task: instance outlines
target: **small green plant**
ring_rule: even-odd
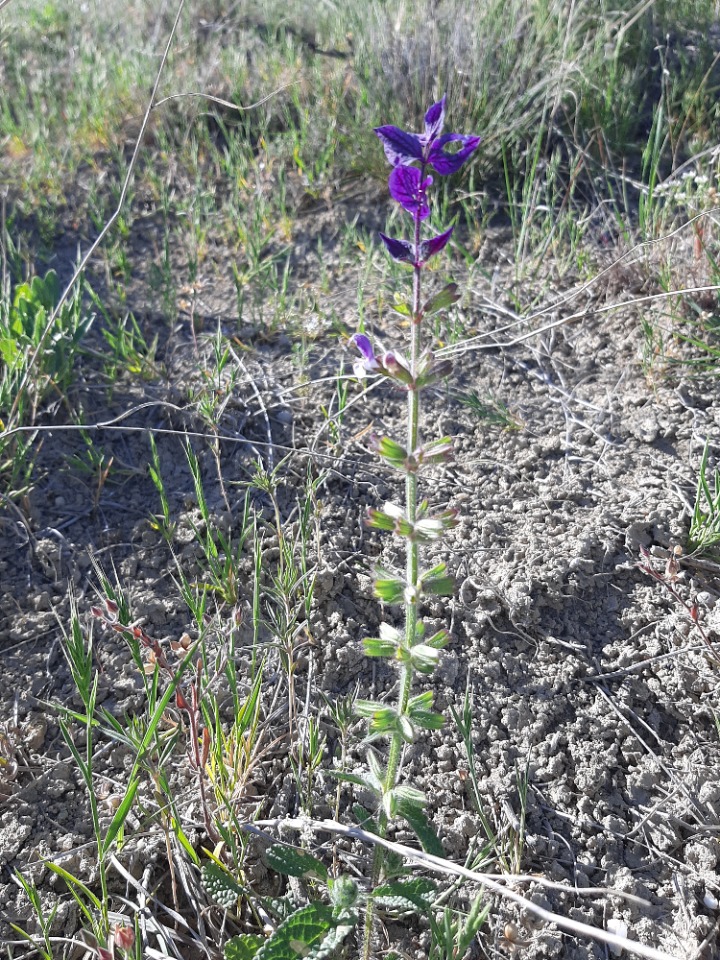
[[[110,857],[114,849],[123,845],[126,822],[140,782],[137,762],[128,778],[127,785],[108,826],[103,823],[95,773],[96,735],[98,731],[98,716],[107,713],[98,709],[97,700],[99,674],[93,667],[93,643],[92,632],[83,632],[74,600],[71,609],[70,628],[64,635],[64,650],[76,688],[83,704],[83,710],[78,712],[59,705],[61,734],[81,774],[87,795],[93,832],[97,846],[97,860],[100,890],[97,894],[60,864],[52,861],[48,862],[48,868],[65,882],[97,944],[103,947],[111,937],[110,898],[108,877]],[[120,608],[112,601],[107,601],[106,609],[117,615]]]
[[[490,913],[490,906],[482,896],[477,896],[466,913],[446,906],[438,918],[429,913],[431,936],[431,943],[427,960],[463,960]]]
[[[339,450],[342,445],[342,427],[348,403],[349,385],[349,378],[345,373],[344,364],[341,365],[336,377],[336,387],[335,392],[328,406],[321,405],[320,409],[325,421],[329,437],[330,448],[334,451]]]
[[[84,314],[79,293],[59,310],[50,333],[45,336],[45,328],[59,300],[60,292],[56,273],[51,269],[44,277],[35,276],[30,282],[18,284],[11,293],[0,291],[0,475],[9,496],[18,495],[15,485],[26,486],[32,473],[31,442],[19,434],[3,435],[10,426],[34,426],[41,405],[50,397],[65,402],[67,389],[73,379],[75,361],[82,340],[94,319]],[[38,350],[32,377],[23,385],[31,359]]]
[[[250,518],[250,498],[246,494],[240,524],[240,529],[237,535],[225,530],[212,517],[205,495],[199,460],[189,444],[186,448],[186,455],[192,476],[196,499],[202,523],[192,525],[195,535],[204,555],[206,570],[206,578],[200,586],[202,590],[212,592],[221,603],[233,608],[241,598],[241,582],[240,573],[242,557],[246,542],[252,529]],[[163,512],[163,525],[165,521]]]
[[[522,426],[521,422],[502,401],[492,395],[482,398],[473,390],[466,393],[458,393],[454,395],[455,399],[469,410],[480,420],[492,426],[496,426],[506,430],[519,430]]]
[[[150,521],[151,527],[159,532],[167,543],[171,543],[176,529],[176,524],[171,517],[170,508],[166,490],[162,475],[159,455],[155,439],[152,432],[149,436],[151,451],[152,463],[148,465],[148,472],[159,496],[161,505],[161,514],[154,514]]]
[[[708,480],[709,441],[705,443],[698,474],[698,484],[688,538],[690,550],[714,554],[720,553],[720,472],[716,468],[712,479]]]
[[[42,960],[53,960],[54,956],[50,933],[52,928],[53,921],[58,909],[57,902],[46,916],[41,897],[36,885],[23,876],[20,871],[16,871],[15,877],[17,882],[25,892],[40,930],[40,936],[31,933],[14,923],[9,924],[15,931],[37,951]]]
[[[331,876],[323,862],[308,852],[287,845],[275,844],[266,851],[265,860],[272,869],[295,880],[284,900],[264,900],[257,906],[262,906],[264,914],[278,921],[267,939],[251,933],[234,937],[226,943],[224,952],[225,960],[296,960],[300,956],[321,960],[333,958],[358,924],[361,907],[369,904],[395,915],[408,912],[425,913],[434,901],[437,892],[434,882],[424,878],[401,878],[364,893],[355,880],[345,875]],[[202,876],[204,885],[215,901],[226,909],[232,909],[239,898],[248,894],[229,872],[213,861],[203,867]],[[303,904],[299,906],[292,890],[302,891]]]

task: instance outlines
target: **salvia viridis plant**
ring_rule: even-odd
[[[378,637],[363,640],[366,655],[394,661],[399,671],[398,694],[396,705],[356,700],[357,715],[367,718],[369,739],[388,738],[389,748],[383,762],[373,750],[368,751],[369,776],[351,778],[377,795],[379,810],[373,830],[385,837],[389,821],[397,815],[405,819],[424,843],[431,842],[423,810],[426,800],[421,792],[400,781],[403,746],[415,740],[420,729],[439,730],[444,718],[432,710],[432,692],[412,693],[416,674],[432,674],[450,635],[443,629],[428,637],[421,614],[423,597],[452,594],[454,583],[443,562],[425,570],[421,564],[422,545],[442,539],[457,522],[455,510],[431,505],[420,497],[422,479],[427,469],[446,461],[452,453],[452,438],[421,439],[422,392],[450,374],[450,362],[436,360],[429,346],[423,344],[423,321],[459,300],[456,284],[450,284],[423,300],[423,271],[428,261],[446,247],[454,227],[428,237],[423,227],[431,212],[429,193],[434,174],[447,175],[457,172],[477,148],[481,138],[443,132],[446,97],[428,108],[423,132],[415,135],[388,124],[375,129],[392,169],[389,178],[390,195],[410,215],[412,226],[410,240],[379,234],[390,256],[412,268],[412,296],[410,302],[395,304],[395,310],[410,326],[410,342],[405,354],[393,349],[378,355],[364,332],[351,338],[360,355],[354,367],[357,376],[376,375],[388,378],[407,394],[407,429],[405,441],[384,436],[372,437],[371,448],[405,479],[405,503],[385,503],[381,509],[368,509],[367,525],[393,534],[404,543],[406,571],[374,569],[374,595],[385,604],[403,607],[404,630],[382,622]],[[376,845],[372,869],[371,891],[383,882],[387,869],[385,849]],[[367,902],[363,956],[369,958],[372,948],[374,916],[372,897]]]
[[[372,446],[379,456],[405,478],[405,505],[391,503],[368,511],[367,522],[372,527],[394,533],[405,545],[406,571],[374,569],[375,594],[385,605],[403,608],[404,630],[383,622],[378,637],[363,640],[366,654],[395,661],[399,669],[398,700],[394,706],[365,700],[354,700],[356,714],[368,720],[368,740],[390,740],[383,760],[373,748],[368,751],[368,772],[364,775],[337,770],[336,778],[363,788],[378,798],[376,815],[357,804],[352,808],[362,828],[384,838],[391,820],[398,816],[408,823],[427,852],[442,856],[442,848],[424,813],[425,796],[400,778],[404,744],[413,742],[421,729],[440,729],[444,718],[433,710],[431,692],[412,693],[417,674],[432,674],[450,635],[443,629],[428,637],[421,615],[423,597],[450,595],[455,585],[443,562],[426,569],[421,566],[421,546],[441,539],[456,523],[455,510],[431,506],[419,497],[420,480],[428,468],[447,461],[452,452],[452,438],[420,439],[421,397],[425,390],[450,374],[450,363],[438,361],[423,343],[423,321],[458,301],[457,285],[449,284],[423,301],[422,281],[425,264],[448,244],[453,228],[427,237],[423,225],[430,215],[429,191],[435,174],[447,175],[458,171],[480,143],[480,137],[443,133],[445,97],[426,112],[424,133],[412,134],[390,125],[375,129],[393,169],[389,179],[390,194],[412,218],[412,239],[397,239],[379,234],[390,256],[412,268],[412,294],[407,303],[397,303],[394,308],[411,329],[409,350],[376,353],[364,332],[353,335],[352,344],[360,352],[354,367],[357,377],[382,376],[407,394],[407,434],[404,442],[385,436],[372,438]],[[272,869],[309,884],[309,904],[289,903],[275,916],[276,905],[266,898],[262,906],[280,922],[268,939],[250,933],[234,937],[225,945],[225,960],[292,960],[302,955],[318,960],[330,958],[359,923],[364,905],[363,959],[369,960],[373,950],[376,908],[430,913],[437,895],[432,880],[407,874],[397,856],[376,845],[369,886],[362,894],[355,880],[343,875],[332,877],[323,863],[307,851],[276,843],[264,855]],[[203,883],[217,902],[229,909],[245,891],[218,859],[203,868]],[[458,956],[463,955],[488,914],[479,896],[462,924],[453,934]]]

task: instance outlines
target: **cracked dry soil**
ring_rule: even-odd
[[[407,749],[403,775],[429,796],[429,813],[449,857],[462,862],[483,831],[472,797],[467,758],[450,715],[469,695],[476,770],[487,816],[499,833],[498,849],[521,869],[577,889],[561,890],[526,882],[520,888],[538,904],[600,927],[625,922],[628,935],[683,958],[719,957],[720,751],[717,725],[718,667],[681,606],[639,566],[643,546],[661,573],[674,546],[687,544],[698,467],[706,439],[715,454],[720,438],[720,397],[714,379],[690,378],[682,367],[649,377],[642,366],[641,307],[593,313],[602,300],[579,283],[566,313],[588,307],[586,316],[515,346],[459,353],[450,386],[427,397],[424,435],[457,437],[455,461],[433,473],[427,495],[460,510],[460,522],[447,544],[425,555],[447,559],[458,580],[455,597],[427,605],[430,626],[450,625],[452,640],[435,675],[422,680],[449,721]],[[137,430],[99,430],[93,436],[113,465],[99,496],[71,459],[84,445],[77,433],[58,429],[43,433],[34,489],[26,503],[5,512],[0,527],[0,710],[7,774],[0,782],[0,943],[17,939],[7,922],[31,923],[28,903],[11,878],[16,868],[37,883],[47,904],[60,901],[53,932],[70,936],[80,926],[76,906],[43,862],[50,858],[90,884],[97,878],[87,804],[50,703],[80,707],[61,644],[72,592],[86,627],[97,584],[91,556],[125,589],[133,617],[163,643],[193,629],[176,584],[177,568],[169,547],[147,520],[160,506],[148,473],[148,432],[154,430],[176,530],[172,548],[187,578],[202,580],[203,568],[193,530],[200,520],[182,445],[186,430],[199,456],[210,510],[228,532],[238,528],[245,481],[258,454],[276,464],[289,452],[280,506],[289,524],[308,468],[322,473],[315,595],[294,679],[299,704],[309,696],[322,715],[328,765],[338,745],[320,696],[392,696],[394,673],[364,657],[359,640],[375,631],[382,611],[371,596],[368,568],[375,559],[392,564],[395,544],[361,526],[364,507],[398,495],[398,482],[363,449],[363,428],[399,435],[404,398],[384,382],[347,409],[340,448],[331,446],[320,406],[328,403],[344,346],[338,336],[320,335],[307,346],[304,389],[290,339],[243,332],[243,374],[227,398],[219,423],[219,460],[232,512],[227,512],[204,422],[188,399],[189,385],[199,382],[206,342],[198,359],[186,330],[174,337],[166,378],[142,384],[121,379],[111,397],[95,395],[93,418],[103,420],[153,400],[122,423]],[[583,960],[608,956],[602,945],[579,941],[498,900],[475,955],[504,956],[503,928],[513,920],[525,945],[520,957]],[[99,675],[98,702],[119,718],[143,715],[143,685],[123,639],[96,629],[94,655]],[[283,738],[249,780],[238,809],[265,817],[296,813],[299,801]],[[160,885],[167,872],[164,837],[151,815],[151,789],[144,783],[120,858],[132,875]],[[694,602],[712,641],[720,630],[720,569],[711,559],[683,556],[676,588]],[[108,796],[120,793],[132,759],[122,745],[98,744],[96,779]],[[199,850],[203,840],[195,783],[179,748],[173,778]],[[489,332],[506,321],[488,306],[490,290],[475,284],[464,306],[467,329]],[[457,395],[470,392],[504,403],[513,429],[480,418]],[[426,956],[427,932],[419,922],[391,928],[410,956]],[[238,672],[249,676],[251,632],[246,615],[234,638]],[[330,815],[336,783],[320,776],[314,801],[316,816]],[[269,705],[284,675],[271,653],[263,696]],[[243,610],[250,603],[252,556],[240,559]],[[332,286],[338,302],[353,303],[352,283],[338,274]],[[207,644],[216,653],[225,645],[230,627],[209,632]],[[263,570],[277,557],[277,543],[266,537]],[[270,503],[256,491],[251,506],[269,519]],[[351,745],[350,766],[362,770],[364,747]],[[523,779],[527,781],[524,835],[519,839]],[[496,261],[507,270],[511,253],[497,243]],[[62,425],[61,409],[46,424]]]

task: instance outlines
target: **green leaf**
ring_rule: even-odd
[[[412,712],[411,717],[412,721],[420,727],[424,729],[435,730],[439,730],[444,726],[445,720],[442,715],[432,711],[428,711],[420,709],[417,709]]]
[[[279,844],[275,844],[266,851],[265,858],[269,866],[276,872],[295,877],[307,879],[316,879],[327,883],[328,877],[328,871],[322,862],[307,852],[296,848]]]
[[[71,893],[78,903],[82,910],[87,916],[92,917],[92,914],[88,907],[78,895],[77,891],[80,891],[85,899],[93,906],[98,913],[102,911],[102,905],[98,897],[81,881],[59,864],[47,861],[47,865],[48,869],[62,878],[66,883]]]
[[[393,790],[396,797],[402,806],[411,805],[421,810],[427,805],[427,799],[424,793],[420,790],[409,785],[398,785]]]
[[[434,695],[432,691],[427,691],[410,698],[408,702],[408,713],[416,709],[428,709],[432,707]]]
[[[397,648],[396,644],[389,641],[384,641],[378,638],[364,638],[362,642],[365,654],[370,657],[379,657],[390,658],[394,656]]]
[[[378,829],[374,817],[368,810],[359,803],[354,803],[351,809],[354,817],[359,827],[369,833],[378,834]]]
[[[183,847],[189,858],[196,866],[200,866],[200,861],[198,855],[192,846],[188,838],[177,819],[173,815],[170,818],[170,824],[173,834]]]
[[[353,711],[356,716],[364,718],[371,718],[378,712],[387,708],[384,705],[378,702],[361,699],[354,700]]]
[[[232,938],[225,944],[224,953],[225,960],[253,960],[261,946],[265,943],[265,939],[257,935],[247,934],[246,935],[236,936]]]
[[[386,776],[386,771],[377,755],[373,750],[369,749],[367,753],[367,761],[371,776],[376,785],[382,788],[385,782]]]
[[[431,465],[448,461],[452,457],[454,443],[453,438],[448,436],[423,445],[415,453],[417,465]]]
[[[439,651],[435,648],[427,644],[421,644],[412,648],[410,652],[410,658],[414,668],[420,672],[425,674],[429,674],[433,672],[437,666],[439,659]]]
[[[450,283],[425,303],[421,310],[421,315],[425,317],[430,316],[450,306],[459,300],[458,285],[455,283]]]
[[[374,591],[377,598],[388,604],[397,604],[404,603],[405,599],[406,584],[405,580],[380,567],[376,567],[373,572],[374,574]]]
[[[373,736],[391,735],[400,734],[402,737],[403,723],[407,718],[403,717],[399,717],[396,709],[392,707],[383,707],[373,713],[369,725],[369,733]]]
[[[398,462],[403,464],[407,456],[407,449],[397,442],[386,436],[382,436],[373,445],[377,453],[382,457],[394,463]]]
[[[321,942],[328,933],[335,925],[331,907],[316,901],[296,911],[281,924],[255,955],[255,960],[296,960],[308,957],[313,946]]]
[[[381,904],[384,908],[397,912],[411,910],[415,908],[424,912],[429,910],[433,905],[437,896],[437,888],[434,882],[426,878],[417,877],[409,879],[403,879],[376,887],[372,893],[372,899]]]
[[[104,858],[112,845],[122,830],[126,819],[129,813],[140,782],[138,776],[133,776],[129,783],[125,794],[113,817],[106,834],[102,841],[101,848],[101,856]]]
[[[226,910],[231,910],[236,907],[238,899],[243,894],[243,889],[231,875],[217,864],[211,861],[203,865],[201,873],[202,884],[215,902]]]
[[[329,880],[329,891],[332,904],[337,915],[343,914],[347,911],[351,911],[358,902],[359,894],[359,889],[357,883],[352,878],[342,875],[334,880]]]
[[[326,960],[326,958],[337,957],[336,952],[341,943],[354,928],[357,924],[358,920],[357,914],[352,911],[346,911],[342,913],[342,918],[335,928],[331,930],[320,944],[314,948],[308,956],[308,960]]]
[[[396,814],[406,821],[417,837],[424,851],[429,854],[440,857],[444,857],[444,850],[436,833],[430,824],[421,806],[400,799],[397,804]]]
[[[455,585],[454,578],[447,574],[447,567],[445,563],[440,563],[435,567],[422,573],[419,580],[420,587],[424,593],[441,596],[448,596],[453,594]]]
[[[372,528],[394,533],[403,537],[410,537],[413,532],[413,526],[406,518],[402,509],[392,504],[385,504],[386,510],[379,510],[372,508],[368,508],[366,522],[367,526]]]
[[[412,309],[410,304],[406,302],[402,301],[400,302],[396,302],[391,308],[394,312],[403,317],[410,318],[412,317]]]
[[[442,649],[449,643],[451,638],[449,633],[442,628],[426,641],[427,645],[438,649]]]

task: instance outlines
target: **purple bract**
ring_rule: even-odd
[[[416,162],[433,167],[437,173],[444,175],[456,173],[480,143],[481,137],[450,133],[440,136],[444,121],[446,96],[442,100],[428,108],[425,117],[425,130],[423,134],[412,134],[392,125],[379,126],[374,131],[382,142],[388,161],[395,167],[406,167]],[[456,153],[449,153],[443,149],[449,143],[460,143],[461,147]],[[393,194],[394,198],[406,205]]]

